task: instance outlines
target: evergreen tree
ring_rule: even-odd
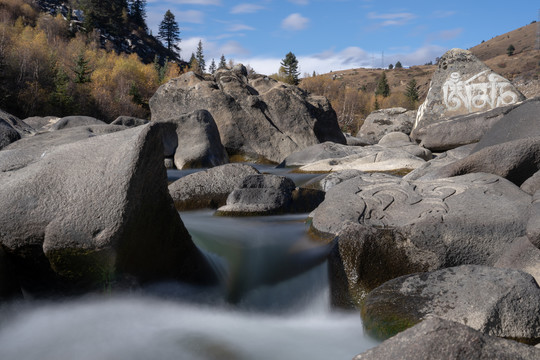
[[[285,77],[285,82],[296,85],[299,83],[298,61],[295,55],[290,51],[281,62],[280,74],[282,71]]]
[[[506,51],[508,56],[510,56],[514,55],[515,49],[515,47],[511,44],[510,44]]]
[[[392,70],[394,67],[394,65],[393,64],[389,64],[388,69]]]
[[[145,20],[146,18],[146,0],[129,0],[129,15],[133,22],[141,28],[146,31],[147,29],[147,25]]]
[[[198,74],[201,74],[201,70],[197,59],[194,53],[192,53],[191,56],[189,63],[189,66],[190,70]]]
[[[397,61],[395,65],[395,69],[402,69],[403,67],[400,61]]]
[[[181,41],[180,36],[180,32],[178,24],[175,20],[175,17],[170,10],[167,10],[162,21],[159,26],[158,37],[164,41],[167,48],[170,53],[176,56],[180,55],[179,54],[180,50],[176,43]]]
[[[197,47],[196,58],[201,72],[205,72],[206,68],[203,51],[202,40],[199,40],[198,46]]]
[[[382,75],[378,81],[375,93],[375,95],[381,95],[384,97],[388,97],[390,94],[390,88],[387,79],[386,74],[387,73],[383,71]]]
[[[68,76],[62,67],[58,67],[55,74],[54,83],[55,88],[54,92],[50,96],[50,100],[51,104],[54,108],[55,113],[60,116],[66,116],[71,113],[73,108],[73,104],[74,100],[70,93],[69,88],[69,80],[70,80]]]
[[[414,108],[415,102],[419,100],[419,96],[417,88],[417,83],[415,79],[411,79],[407,85],[406,89],[405,94],[409,101],[410,107],[411,109]]]
[[[209,67],[209,72],[212,74],[214,74],[216,70],[217,69],[216,64],[214,59],[213,58]]]
[[[224,55],[222,53],[218,67],[218,69],[226,69],[227,67],[227,65],[226,60]]]
[[[121,35],[125,33],[126,29],[123,23],[120,19],[124,19],[124,15],[127,14],[127,9],[128,7],[127,0],[84,0],[82,6],[85,12],[85,17],[84,26],[89,33],[94,28],[99,28],[103,29],[112,35]]]
[[[86,60],[82,52],[78,57],[75,63],[75,67],[72,69],[75,75],[74,83],[81,84],[87,83],[91,82],[91,77],[90,77],[92,72],[89,66],[89,60]]]

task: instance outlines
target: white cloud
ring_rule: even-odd
[[[219,59],[223,53],[227,59],[232,58],[236,58],[249,55],[249,51],[244,48],[241,44],[236,41],[231,40],[223,44],[215,41],[211,41],[205,38],[197,37],[190,37],[192,38],[183,39],[180,45],[182,49],[181,54],[183,59],[187,61],[191,56],[192,53],[196,53],[199,41],[202,41],[203,49],[203,54],[208,65],[210,63],[212,58]]]
[[[297,13],[293,13],[287,17],[283,20],[281,25],[283,29],[288,30],[294,31],[301,30],[305,29],[308,25],[309,23],[309,19],[302,16],[301,14]]]
[[[399,13],[386,13],[380,14],[375,12],[371,12],[367,14],[369,19],[380,20],[385,20],[378,24],[381,26],[395,26],[404,25],[417,17],[414,14],[405,12]]]
[[[176,21],[181,24],[184,23],[193,23],[200,24],[204,23],[204,13],[200,11],[194,10],[189,10],[187,11],[180,11],[176,13],[175,18]]]
[[[289,2],[299,5],[307,5],[309,4],[309,0],[288,0]]]
[[[228,31],[234,32],[241,31],[252,31],[256,29],[252,27],[244,24],[234,24],[228,27]]]
[[[255,13],[263,9],[264,9],[264,7],[260,5],[247,3],[243,3],[236,6],[231,9],[231,14]]]

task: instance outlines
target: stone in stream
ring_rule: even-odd
[[[207,110],[197,110],[187,114],[181,114],[171,118],[159,120],[159,124],[167,124],[171,126],[165,126],[167,133],[164,137],[165,151],[165,156],[174,156],[174,163],[177,169],[205,168],[217,166],[225,164],[229,162],[228,156],[220,140],[219,132],[212,116]]]
[[[8,164],[19,155],[25,158],[25,148],[0,152],[0,163],[3,168],[0,174],[0,243],[10,260],[23,288],[30,293],[59,289],[78,290],[105,286],[126,276],[142,281],[165,279],[180,279],[188,281],[202,281],[212,276],[212,271],[192,241],[180,218],[167,189],[166,172],[163,166],[163,149],[159,125],[148,125],[52,147],[36,157],[31,156],[35,153],[31,148],[28,162],[19,162],[16,168]]]
[[[467,359],[484,360],[502,359],[515,360],[535,360],[540,358],[540,349],[513,341],[487,335],[464,325],[435,317],[431,317],[385,341],[376,347],[356,356],[353,360],[388,360],[392,359],[409,360],[427,359],[434,360],[463,360]]]
[[[517,270],[504,269],[473,265],[465,265],[429,272],[404,276],[391,280],[376,288],[367,295],[361,309],[362,319],[367,332],[382,337],[392,336],[429,317],[438,317],[463,324],[488,335],[520,340],[535,344],[540,342],[540,288],[531,275]]]
[[[383,136],[392,132],[399,132],[409,135],[415,122],[416,115],[416,111],[399,107],[377,110],[372,112],[368,115],[356,136],[357,138],[366,139],[372,144],[378,143]]]
[[[438,67],[432,78],[429,90],[425,101],[419,108],[414,127],[410,136],[419,143],[422,139],[421,129],[429,125],[449,118],[454,116],[489,110],[523,101],[525,97],[507,80],[494,72],[469,51],[460,49],[451,49],[443,55],[438,63]]]
[[[103,125],[107,123],[92,117],[86,116],[68,116],[62,118],[56,122],[50,127],[50,131],[55,131],[70,128],[82,126],[97,125]]]
[[[259,174],[259,171],[250,165],[235,163],[215,167],[207,170],[194,173],[181,178],[169,185],[169,191],[178,210],[187,210],[203,208],[217,208],[226,204],[227,197],[236,188],[240,187],[243,181],[246,176]]]
[[[295,86],[285,84],[263,76],[248,77],[246,68],[242,65],[236,65],[232,70],[221,69],[207,79],[190,72],[182,75],[161,86],[150,100],[149,104],[152,114],[152,121],[160,121],[198,110],[207,110],[212,116],[218,128],[221,140],[229,155],[240,155],[260,157],[278,163],[293,152],[318,143],[329,141],[345,144],[345,137],[338,127],[336,114],[327,99],[310,95]]]

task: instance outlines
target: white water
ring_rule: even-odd
[[[224,285],[213,288],[198,288],[179,283],[154,284],[134,293],[106,295],[54,302],[30,302],[4,305],[0,310],[0,360],[79,360],[195,359],[245,360],[252,359],[349,359],[378,343],[364,335],[358,312],[344,313],[332,311],[329,305],[327,273],[326,263],[322,261],[328,249],[313,245],[306,237],[301,215],[260,218],[215,218],[207,211],[180,214],[199,247],[212,251],[208,255],[214,262],[224,281]]]

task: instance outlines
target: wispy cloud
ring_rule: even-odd
[[[462,28],[455,28],[457,29],[453,29],[441,31],[433,34],[428,37],[427,40],[429,42],[436,40],[441,40],[445,41],[452,40],[458,37],[462,34],[464,29]]]
[[[298,13],[293,13],[284,19],[281,24],[281,27],[286,30],[296,31],[305,29],[309,24],[309,19],[305,17]]]
[[[260,5],[247,3],[245,3],[234,6],[229,13],[234,14],[255,13],[259,11],[264,9],[264,7]]]
[[[252,31],[256,29],[252,27],[244,24],[234,24],[228,27],[228,31],[232,32],[243,31]]]
[[[288,0],[289,2],[299,5],[307,5],[309,4],[309,0]]]
[[[176,12],[175,19],[180,23],[193,23],[200,24],[204,23],[204,13],[200,11],[196,10],[189,10],[187,11],[180,11]]]
[[[457,13],[456,11],[442,10],[437,10],[432,13],[432,17],[437,18],[445,18],[450,17],[456,14]]]
[[[369,19],[378,20],[384,20],[378,25],[383,26],[397,26],[404,25],[408,23],[416,17],[416,15],[411,13],[406,12],[396,13],[381,13],[371,12],[367,14]]]

